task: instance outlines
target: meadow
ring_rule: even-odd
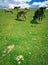
[[[3,9],[0,9],[0,65],[48,65],[48,10],[45,11],[45,13],[46,17],[42,19],[44,20],[40,21],[37,20],[38,23],[33,23],[35,22],[31,23],[33,18],[34,13],[36,9],[33,8],[31,9],[30,10],[27,14],[27,16],[26,20],[16,20],[16,16],[18,11],[17,10],[13,10],[13,14],[9,13],[5,13]],[[23,18],[22,16],[21,19]]]

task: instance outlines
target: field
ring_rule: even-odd
[[[46,17],[42,19],[44,20],[40,21],[37,20],[38,23],[33,23],[35,22],[31,23],[32,21],[33,16],[36,9],[29,9],[31,10],[27,13],[27,17],[26,20],[16,20],[17,10],[13,10],[13,14],[9,13],[5,13],[4,10],[0,9],[0,65],[48,65],[48,10],[45,11],[45,13]]]

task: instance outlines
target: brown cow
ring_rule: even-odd
[[[28,11],[28,9],[26,9],[19,11],[17,14],[17,19],[19,19],[19,17],[23,16],[26,21],[26,15]]]
[[[13,14],[12,9],[4,9],[5,13],[7,13],[8,12]]]

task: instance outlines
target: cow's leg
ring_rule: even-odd
[[[5,9],[5,14],[7,12]]]
[[[38,19],[39,17],[39,22],[41,18],[39,15]]]
[[[36,20],[36,16],[33,16],[33,20]]]
[[[26,19],[26,14],[23,14],[25,21]]]
[[[45,15],[44,13],[44,17],[45,19]]]
[[[41,20],[42,22],[43,16],[43,15],[42,13]]]
[[[42,22],[42,18],[41,16],[41,20]]]
[[[21,15],[19,12],[17,15],[17,18],[18,20]]]
[[[13,12],[11,10],[10,12],[13,14]]]
[[[17,19],[19,19],[19,14],[17,14]]]
[[[17,12],[18,10],[20,8],[17,8]]]

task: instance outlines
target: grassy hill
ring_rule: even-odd
[[[42,18],[44,19],[40,22],[42,23],[40,24],[31,23],[34,13],[36,9],[29,9],[31,10],[27,13],[27,17],[26,21],[20,21],[16,20],[16,18],[17,10],[13,10],[13,14],[9,13],[5,13],[3,9],[2,11],[0,8],[0,65],[48,65],[48,10],[45,11],[46,18]],[[36,21],[39,22],[41,21]]]

